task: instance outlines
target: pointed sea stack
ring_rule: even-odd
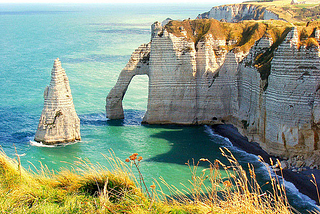
[[[50,85],[45,88],[44,95],[44,105],[35,137],[35,141],[40,142],[44,144],[55,144],[71,142],[81,139],[80,134],[80,120],[77,115],[74,106],[68,79],[66,75],[65,70],[61,67],[61,63],[58,58],[54,62],[53,68],[51,72],[51,78]]]

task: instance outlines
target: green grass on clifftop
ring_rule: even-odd
[[[225,47],[229,49],[237,48],[238,51],[242,51],[246,52],[254,45],[255,41],[261,38],[264,34],[266,30],[266,24],[261,22],[249,21],[245,21],[237,23],[228,23],[220,22],[216,20],[212,19],[198,19],[196,20],[172,21],[167,24],[165,28],[168,32],[180,37],[183,36],[181,29],[182,26],[186,30],[187,34],[187,38],[192,40],[196,44],[205,38],[205,36],[211,34],[214,39],[219,40],[225,40],[230,41],[232,40],[237,41],[236,44]]]
[[[235,43],[224,47],[229,50],[234,49],[236,53],[240,51],[247,52],[254,45],[256,41],[266,34],[272,38],[274,44],[271,50],[275,50],[280,44],[288,33],[295,25],[284,21],[276,20],[248,21],[244,21],[236,23],[227,23],[212,19],[198,19],[194,20],[171,21],[164,27],[168,32],[180,37],[185,37],[193,41],[196,45],[198,42],[204,40],[210,33],[215,40],[226,40],[228,45],[228,41],[236,41]],[[300,41],[300,45],[305,45],[309,46],[312,45],[319,46],[318,42],[314,42],[315,32],[316,29],[320,29],[320,21],[315,21],[311,22],[299,22],[296,26],[298,30]],[[186,31],[186,36],[184,36],[183,31]]]
[[[254,61],[245,65],[255,66],[260,74],[262,80],[267,80],[264,89],[268,86],[267,82],[271,67],[271,62],[278,47],[284,40],[293,27],[297,27],[299,39],[298,48],[304,45],[307,49],[313,47],[319,48],[319,44],[315,37],[315,31],[320,28],[320,21],[306,22],[297,22],[295,25],[285,21],[277,20],[242,21],[237,23],[227,23],[212,19],[198,19],[194,20],[171,21],[164,27],[167,31],[179,37],[183,37],[194,42],[196,48],[199,41],[203,41],[207,39],[210,34],[215,40],[226,40],[226,45],[224,46],[216,47],[217,49],[222,48],[228,51],[232,50],[236,53],[242,52],[247,53],[258,40],[264,36],[272,37],[273,45],[255,57]]]
[[[249,173],[245,172],[230,152],[226,149],[222,149],[222,154],[231,162],[229,167],[217,160],[212,163],[207,159],[202,158],[201,161],[207,164],[207,168],[197,173],[198,165],[190,166],[190,184],[185,185],[186,189],[181,191],[163,181],[161,186],[156,180],[149,188],[144,183],[143,177],[138,168],[143,167],[142,158],[132,154],[124,163],[115,157],[113,153],[107,158],[112,166],[110,170],[98,164],[93,164],[87,161],[80,160],[68,169],[63,169],[58,172],[54,172],[45,167],[35,172],[27,171],[21,167],[20,161],[8,158],[4,153],[0,151],[0,213],[138,213],[248,213],[293,213],[286,197],[284,184],[272,177],[270,182],[263,185],[270,185],[271,192],[264,192],[258,183],[252,166],[249,165]],[[161,188],[168,188],[172,195],[166,195]],[[131,170],[139,171],[139,180],[134,176]]]
[[[257,6],[260,8],[265,8],[273,12],[278,15],[282,19],[286,20],[290,22],[294,22],[307,21],[316,20],[320,21],[320,2],[317,0],[298,0],[296,1],[300,3],[298,4],[291,4],[291,0],[276,0],[272,1],[265,2],[257,1],[253,1],[242,3],[245,4],[252,4]]]

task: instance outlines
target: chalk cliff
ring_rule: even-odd
[[[197,18],[200,19],[209,19],[211,18],[228,22],[238,22],[244,20],[267,20],[271,19],[278,20],[279,16],[273,12],[268,10],[265,8],[260,6],[249,4],[235,4],[233,5],[226,5],[213,7],[211,10],[205,13],[201,14],[199,14]]]
[[[319,151],[320,117],[320,54],[319,47],[320,35],[318,27],[308,27],[308,38],[304,41],[300,40],[303,29],[290,26],[271,26],[272,20],[263,26],[250,22],[243,26],[242,34],[247,35],[240,38],[238,34],[231,38],[228,29],[236,28],[230,22],[230,26],[212,21],[201,22],[195,21],[171,22],[163,28],[157,22],[153,28],[153,34],[151,44],[145,45],[135,51],[127,66],[121,73],[116,85],[109,94],[107,100],[107,116],[111,119],[123,118],[121,101],[130,81],[122,79],[131,79],[132,75],[145,73],[149,76],[149,93],[147,111],[142,122],[152,124],[209,124],[230,123],[234,125],[252,141],[258,142],[268,153],[282,157],[289,157],[298,156],[306,158]],[[143,55],[148,55],[145,62],[141,66],[141,60]],[[226,34],[209,29],[219,29],[226,30]],[[255,38],[253,44],[248,38]],[[114,109],[112,103],[117,103]],[[119,91],[115,97],[115,90]],[[246,44],[250,43],[249,50]],[[133,64],[132,58],[136,59]]]
[[[40,142],[44,144],[54,144],[70,142],[81,139],[80,134],[80,120],[77,115],[74,106],[68,79],[66,75],[65,70],[61,67],[61,63],[58,58],[54,62],[53,68],[51,72],[51,78],[50,85],[45,88],[44,95],[44,105],[35,137],[35,141]]]

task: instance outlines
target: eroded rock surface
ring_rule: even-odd
[[[149,74],[149,91],[147,111],[143,120],[144,123],[155,124],[216,124],[229,123],[234,125],[251,141],[258,142],[264,150],[273,155],[288,158],[298,156],[310,157],[319,150],[320,118],[320,57],[319,44],[305,46],[299,40],[297,27],[284,32],[283,40],[277,40],[276,47],[270,35],[266,33],[258,39],[248,52],[237,52],[233,49],[229,51],[223,48],[231,42],[208,34],[195,41],[187,38],[188,33],[184,27],[176,26],[180,36],[169,33],[156,22],[150,48],[148,62],[143,64],[147,67],[137,66],[143,54],[139,56],[135,63],[129,62],[126,68],[121,72],[118,82],[109,94],[107,100],[107,114],[110,119],[123,117],[122,105],[120,112],[118,107],[133,74],[139,72]],[[319,30],[315,30],[315,41],[319,39]],[[113,108],[108,99],[112,97],[115,104]],[[263,65],[256,62],[257,58],[265,61]],[[133,56],[142,52],[136,50]],[[195,29],[191,35],[197,35]],[[131,70],[127,68],[132,65]],[[111,114],[114,111],[118,113]]]
[[[211,18],[228,22],[238,22],[244,20],[263,20],[276,19],[274,20],[280,19],[278,15],[264,8],[260,8],[254,5],[248,4],[237,4],[233,5],[226,5],[213,7],[210,11],[202,14],[199,14],[197,18],[200,19],[209,19]]]
[[[51,78],[50,85],[45,88],[44,95],[44,105],[35,137],[35,141],[40,142],[44,144],[55,144],[71,142],[81,139],[80,134],[80,120],[77,115],[74,106],[68,79],[66,75],[65,70],[61,67],[61,63],[58,58],[54,62],[53,68],[51,72]]]

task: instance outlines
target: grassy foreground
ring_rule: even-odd
[[[227,149],[222,149],[222,153],[230,162],[229,167],[216,160],[213,164],[207,159],[199,159],[208,164],[208,168],[197,173],[198,165],[190,166],[192,179],[184,191],[179,190],[163,181],[161,186],[168,187],[174,196],[165,195],[157,181],[149,187],[146,186],[139,169],[142,157],[138,158],[136,153],[132,155],[124,162],[120,160],[111,152],[107,160],[112,164],[112,170],[100,165],[81,160],[69,169],[64,169],[55,173],[44,166],[35,172],[27,171],[21,167],[19,160],[11,159],[6,156],[4,152],[0,152],[0,213],[273,213],[294,213],[287,200],[284,185],[275,178],[270,178],[271,192],[263,192],[260,186],[257,182],[253,167],[249,165],[249,173],[246,173],[233,156]],[[225,171],[228,176],[223,178],[219,170]],[[137,170],[139,177],[135,177],[131,170]]]

